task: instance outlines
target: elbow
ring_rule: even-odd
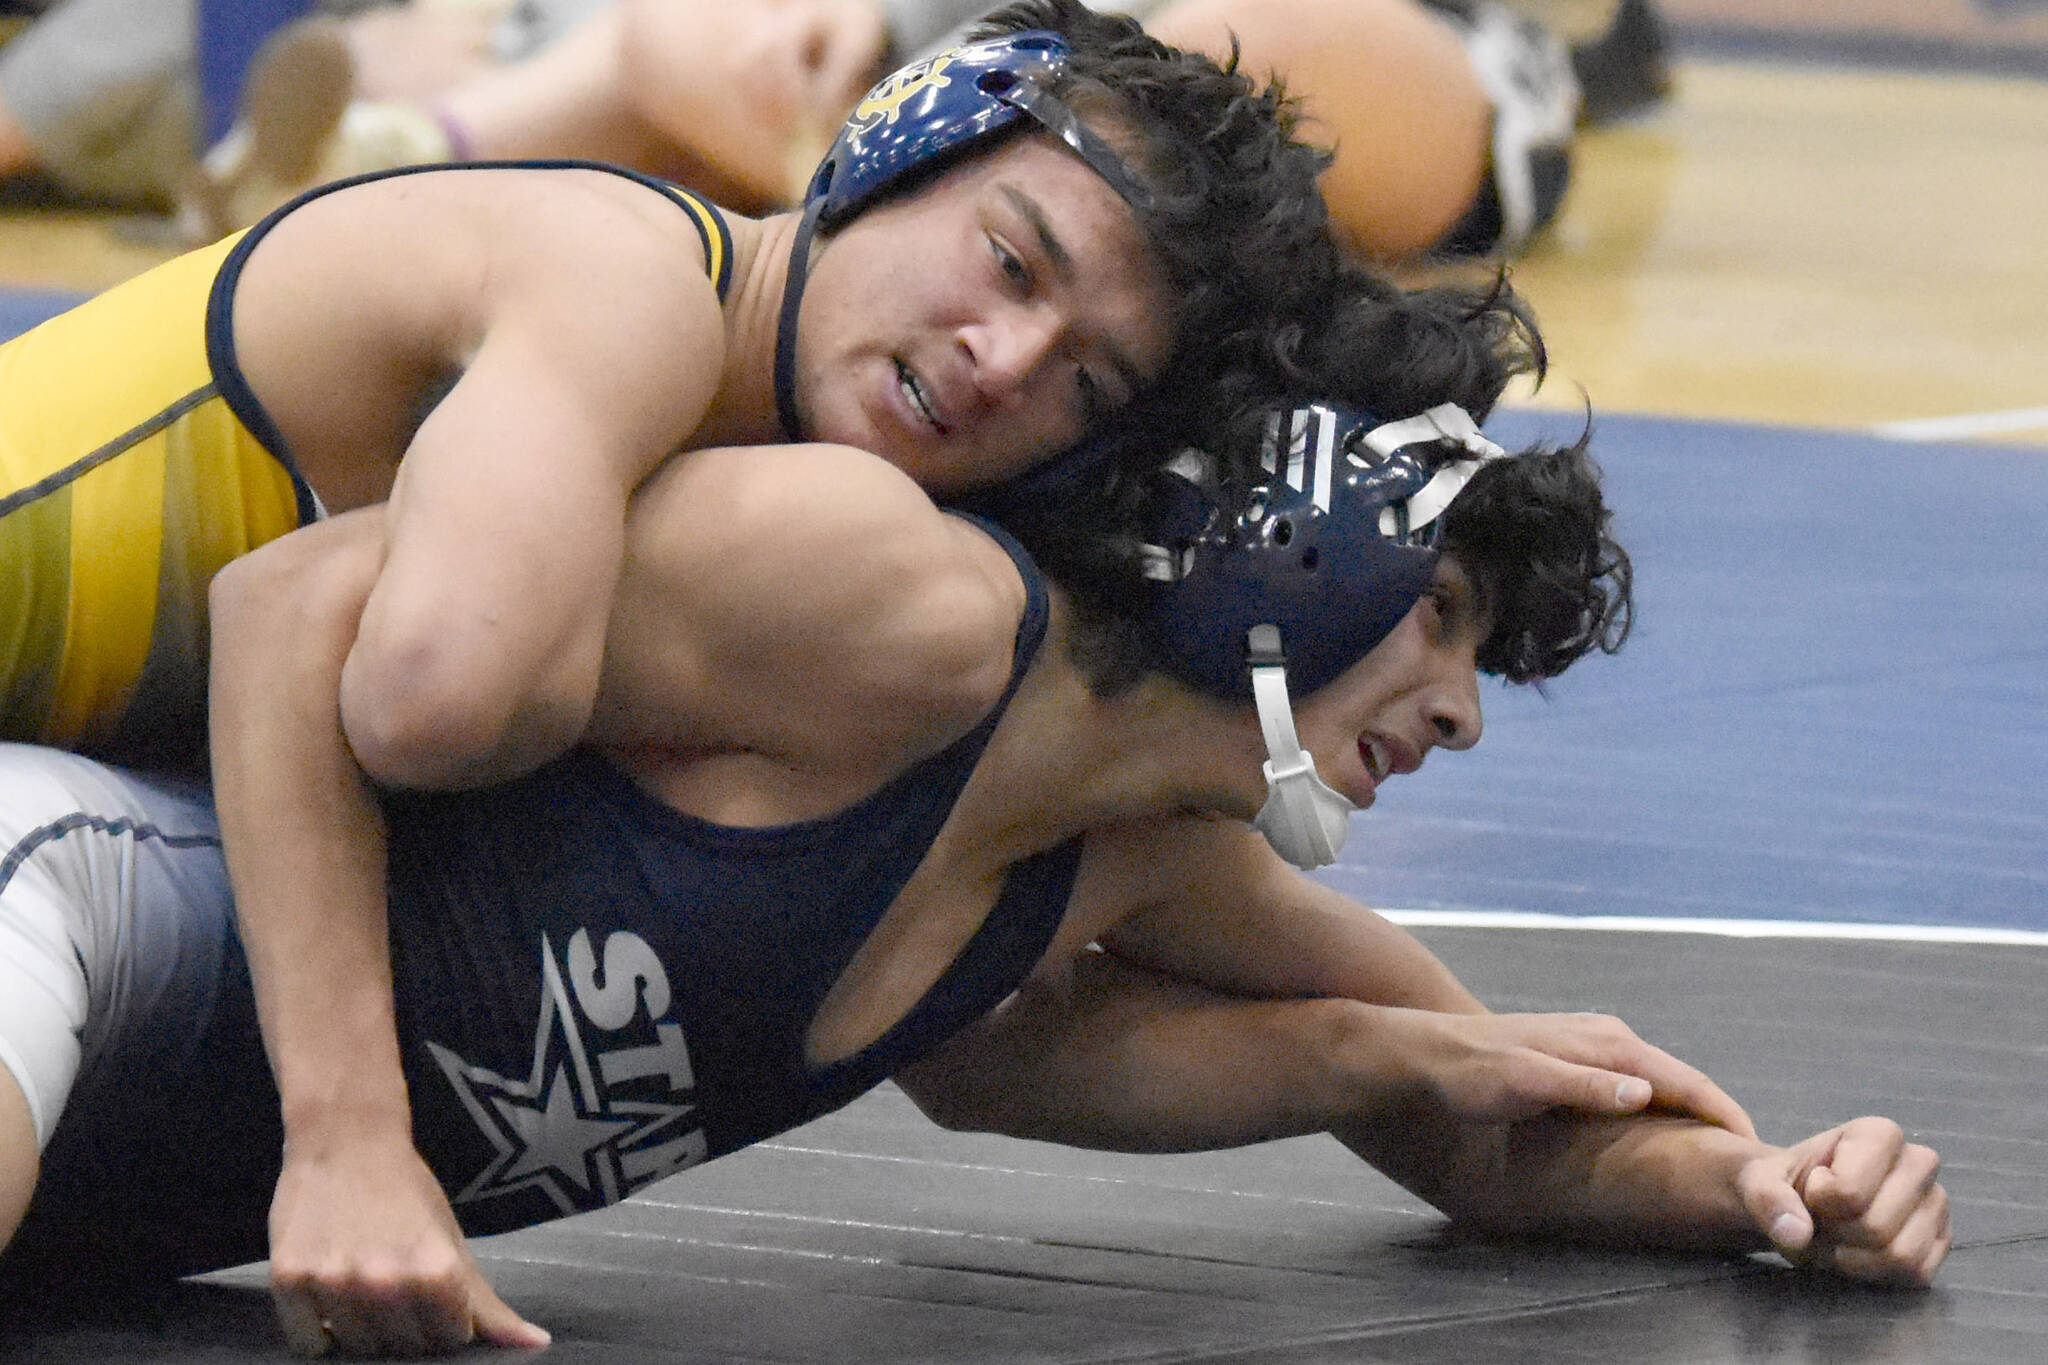
[[[352,635],[376,567],[347,545],[324,535],[325,529],[302,530],[272,541],[227,563],[213,575],[207,586],[207,618],[215,683],[232,661],[249,655],[251,666],[274,666],[279,656],[295,661],[315,659],[339,650]]]
[[[267,559],[258,551],[233,560],[217,571],[206,587],[209,630],[214,642],[214,652],[219,653],[221,641],[235,639],[248,629],[252,618],[276,587],[274,574],[267,572]]]
[[[990,1124],[976,1122],[975,1111],[971,1106],[962,1104],[956,1096],[902,1084],[899,1079],[899,1084],[919,1111],[931,1122],[942,1130],[958,1133],[989,1131]]]
[[[974,1027],[941,1048],[938,1052],[898,1072],[892,1079],[927,1119],[945,1131],[960,1133],[1000,1133],[1013,1136],[1033,1136],[1020,1121],[1017,1088],[1029,1090],[1029,1081],[986,1050],[987,1024]]]
[[[493,684],[491,677],[440,640],[420,638],[402,642],[358,640],[344,665],[340,700],[343,731],[357,762],[373,781],[392,787],[453,790],[516,777],[569,749],[587,724],[591,703],[590,690],[540,684],[517,688]]]
[[[431,788],[444,785],[452,770],[466,765],[495,746],[503,720],[489,713],[476,696],[450,684],[445,667],[410,650],[394,654],[364,649],[359,641],[344,667],[340,700],[343,731],[358,764],[371,779],[386,786]]]

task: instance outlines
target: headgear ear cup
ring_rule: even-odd
[[[1439,514],[1482,461],[1502,453],[1452,404],[1395,423],[1341,404],[1319,403],[1272,415],[1262,453],[1264,476],[1192,536],[1162,524],[1153,536],[1183,568],[1159,588],[1150,623],[1174,674],[1205,692],[1226,697],[1250,697],[1248,637],[1254,626],[1277,627],[1292,688],[1298,697],[1318,689],[1370,652],[1401,620],[1426,588],[1434,572]],[[1446,441],[1462,452],[1457,459],[1441,454]]]

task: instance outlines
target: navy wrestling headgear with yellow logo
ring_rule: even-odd
[[[966,45],[904,67],[881,81],[855,108],[811,180],[790,261],[778,332],[775,381],[778,414],[786,435],[793,440],[806,439],[794,398],[796,324],[814,232],[841,227],[885,194],[900,189],[915,178],[939,172],[974,148],[1028,120],[1053,133],[1140,213],[1150,204],[1149,194],[1118,155],[1050,91],[1067,67],[1068,47],[1058,33],[1034,29]]]
[[[1444,512],[1484,462],[1505,456],[1461,408],[1449,403],[1397,422],[1332,402],[1272,414],[1261,448],[1262,479],[1224,502],[1210,481],[1206,455],[1187,451],[1160,473],[1160,511],[1147,547],[1147,575],[1160,585],[1147,622],[1170,673],[1211,696],[1255,701],[1268,748],[1268,800],[1255,823],[1282,856],[1304,868],[1333,862],[1344,841],[1354,804],[1323,782],[1296,736],[1288,692],[1310,695],[1367,656],[1409,612],[1434,578]]]

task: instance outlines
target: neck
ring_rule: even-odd
[[[775,404],[774,368],[777,333],[789,259],[798,221],[795,214],[782,214],[759,220],[731,219],[735,248],[733,283],[725,303],[726,351],[719,392],[705,420],[687,443],[693,448],[776,443],[784,439]]]

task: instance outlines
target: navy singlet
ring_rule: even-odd
[[[598,754],[579,750],[523,780],[483,792],[389,798],[391,921],[399,1016],[418,1145],[447,1186],[466,1229],[493,1232],[613,1202],[655,1179],[771,1136],[846,1103],[997,1006],[1037,964],[1063,916],[1079,859],[1078,838],[1013,867],[990,914],[934,987],[875,1043],[838,1063],[813,1068],[804,1052],[809,1027],[826,995],[926,856],[1044,636],[1047,610],[1044,582],[1024,551],[994,528],[1029,589],[1008,690],[975,730],[846,809],[821,819],[767,829],[718,827],[659,803]]]

